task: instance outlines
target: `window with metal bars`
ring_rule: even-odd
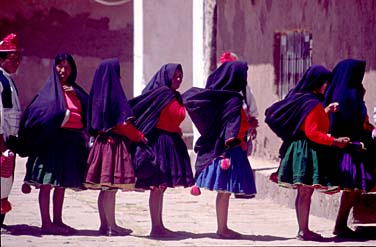
[[[292,30],[294,31],[279,32],[275,33],[274,40],[274,62],[276,77],[276,89],[277,93],[281,99],[285,97],[289,90],[294,87],[306,70],[312,63],[312,34],[305,30]]]

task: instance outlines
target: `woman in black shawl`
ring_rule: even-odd
[[[361,148],[356,148],[352,145],[345,149],[341,150],[332,150],[333,161],[337,164],[334,173],[339,185],[343,191],[335,225],[333,234],[343,237],[355,237],[356,233],[347,226],[347,222],[350,211],[353,206],[359,199],[361,193],[369,191],[375,184],[373,170],[376,169],[375,142],[372,138],[372,131],[373,127],[368,123],[367,109],[365,105],[364,98],[365,90],[362,84],[363,78],[367,62],[353,59],[347,59],[338,63],[333,71],[333,77],[325,95],[325,103],[331,102],[335,101],[339,103],[339,111],[330,115],[330,134],[335,137],[342,136],[349,136],[353,143],[363,143],[365,149]]]
[[[219,67],[208,77],[205,89],[196,88],[192,88],[184,93],[183,97],[186,108],[191,118],[201,135],[195,144],[194,150],[197,154],[197,158],[195,166],[196,170],[196,186],[193,188],[192,193],[200,187],[213,191],[217,191],[216,207],[217,217],[217,235],[222,238],[228,239],[241,238],[240,234],[228,228],[227,224],[229,201],[231,193],[249,197],[257,193],[252,169],[247,157],[247,145],[244,138],[251,125],[248,123],[246,111],[243,107],[245,104],[245,93],[247,82],[247,76],[248,64],[242,61],[233,61],[224,63]]]
[[[27,167],[25,182],[35,186],[40,189],[39,196],[39,201],[42,224],[42,232],[53,234],[70,234],[75,230],[62,222],[62,212],[65,188],[70,188],[76,190],[82,189],[87,157],[87,145],[85,129],[86,125],[87,93],[75,83],[77,72],[75,62],[70,54],[62,53],[55,57],[50,77],[45,84],[26,109],[21,119],[19,134],[20,140],[23,145],[22,154],[28,156]],[[49,212],[50,198],[50,192],[53,187],[53,221]]]
[[[163,225],[162,214],[164,193],[167,187],[175,187],[180,186],[185,187],[192,186],[194,182],[190,161],[186,146],[181,136],[182,134],[179,126],[185,117],[185,109],[181,100],[181,96],[177,90],[181,85],[183,77],[183,71],[180,64],[165,64],[160,69],[152,78],[145,88],[140,96],[130,100],[130,104],[135,115],[135,126],[142,131],[149,140],[149,147],[142,146],[136,148],[134,165],[137,179],[136,188],[141,189],[150,189],[149,205],[152,225],[150,235],[157,237],[165,236],[173,233]]]
[[[265,111],[265,121],[269,126],[283,141],[283,143],[280,151],[281,161],[278,171],[278,183],[282,186],[298,189],[295,204],[296,212],[299,228],[297,239],[304,240],[318,240],[322,238],[319,234],[312,232],[309,228],[309,214],[312,194],[315,189],[319,189],[328,193],[333,193],[338,191],[338,187],[332,185],[328,179],[327,168],[324,164],[323,153],[330,146],[334,146],[342,148],[346,146],[349,141],[349,137],[342,137],[334,138],[328,135],[329,125],[328,111],[337,111],[337,103],[332,103],[325,110],[321,103],[328,81],[331,76],[331,72],[324,67],[319,65],[312,65],[305,73],[301,79],[297,84],[288,94],[284,99],[274,104]]]
[[[117,226],[115,219],[115,212],[116,192],[118,188],[127,191],[134,190],[135,181],[135,177],[130,150],[130,141],[139,142],[146,142],[143,134],[134,127],[131,121],[134,117],[126,96],[123,90],[120,80],[120,65],[118,59],[113,58],[102,61],[95,73],[89,97],[88,116],[88,127],[89,131],[95,138],[94,144],[90,151],[88,159],[88,165],[85,186],[90,189],[97,189],[101,190],[98,197],[98,208],[101,224],[99,230],[100,234],[109,236],[124,235],[128,235],[131,230]]]

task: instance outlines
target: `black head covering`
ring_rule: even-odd
[[[312,93],[315,89],[319,89],[326,82],[330,83],[331,73],[331,72],[324,67],[320,65],[311,65],[313,66],[309,67],[295,87],[289,91],[289,92],[285,98],[287,98],[291,95],[297,93]]]
[[[183,74],[183,72],[181,64],[177,64],[169,63],[162,66],[151,79],[145,87],[142,92],[142,94],[146,93],[154,89],[159,88],[163,86],[171,87],[172,80],[175,72],[178,68]]]
[[[99,131],[104,132],[124,122],[133,117],[133,114],[120,81],[120,66],[118,58],[110,58],[102,61],[96,71],[94,76],[89,98],[88,117],[88,128],[91,133],[95,133]]]
[[[326,105],[332,102],[339,102],[339,111],[335,113],[331,113],[330,118],[331,125],[330,132],[333,136],[347,136],[356,142],[356,139],[360,138],[360,133],[363,128],[363,124],[365,120],[367,110],[364,101],[364,94],[362,82],[367,62],[353,59],[347,59],[338,63],[333,70],[333,77],[330,84],[327,89],[325,95],[325,100],[324,102]]]
[[[308,114],[314,107],[321,103],[323,96],[318,94],[314,94],[312,90],[318,89],[331,78],[331,71],[320,65],[313,65],[306,71],[301,79],[297,84],[287,95],[284,99],[273,104],[273,105],[266,109],[265,114],[265,121],[272,130],[281,138],[285,141],[290,141],[295,138],[301,125]]]
[[[236,138],[240,128],[240,112],[243,102],[243,97],[239,92],[245,90],[247,82],[247,63],[240,61],[225,62],[211,74],[208,78],[205,89],[195,88],[191,88],[182,95],[185,106],[191,118],[201,135],[195,145],[195,150],[198,154],[196,164],[196,177],[212,160],[225,152],[226,148],[225,141]]]
[[[32,152],[34,152],[44,144],[47,139],[52,138],[58,129],[60,128],[65,116],[67,108],[61,83],[55,67],[62,61],[67,59],[72,69],[72,73],[67,81],[73,88],[80,101],[82,110],[82,121],[84,126],[86,126],[86,115],[88,100],[88,94],[79,86],[75,82],[77,73],[77,69],[73,57],[67,53],[61,53],[56,56],[52,68],[51,74],[45,84],[27,107],[21,117],[19,133],[20,145],[20,155],[28,155]]]
[[[179,64],[173,64],[169,63],[162,66],[151,79],[148,83],[143,90],[141,95],[130,100],[129,102],[131,106],[136,118],[134,122],[137,128],[145,134],[146,136],[151,133],[157,124],[160,116],[160,112],[162,111],[165,106],[175,99],[182,104],[181,96],[179,92],[175,91],[170,88],[175,71],[178,69],[183,73],[182,66]]]
[[[243,92],[247,84],[247,73],[248,67],[246,62],[240,61],[230,61],[224,63],[219,67],[208,77],[205,88],[208,89],[229,90],[230,91]]]

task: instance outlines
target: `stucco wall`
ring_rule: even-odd
[[[192,1],[180,0],[160,0],[156,1],[143,1],[144,41],[144,52],[143,56],[144,64],[144,73],[145,83],[147,83],[160,67],[167,63],[178,63],[182,65],[183,69],[183,82],[181,86],[178,90],[182,93],[193,86],[192,57],[193,42],[192,37],[193,26],[192,17]],[[192,132],[192,125],[187,117],[181,126],[183,132],[187,133]]]
[[[358,0],[320,0],[316,1],[304,0],[282,0],[278,1],[266,0],[217,0],[218,19],[217,24],[217,58],[224,50],[230,50],[238,54],[240,58],[248,62],[250,66],[248,81],[255,95],[260,114],[259,118],[260,124],[256,141],[256,155],[269,157],[274,159],[278,157],[278,149],[280,141],[267,127],[264,123],[264,112],[266,108],[278,99],[274,88],[275,74],[273,56],[274,32],[301,29],[307,29],[312,33],[313,41],[313,63],[322,64],[331,69],[341,60],[349,57],[367,61],[366,73],[363,82],[367,92],[365,98],[369,116],[371,116],[376,100],[376,44],[375,40],[376,26],[376,1]]]
[[[23,58],[15,79],[20,93],[21,105],[25,107],[45,81],[51,72],[52,60],[57,53],[64,51],[72,54],[76,62],[78,70],[77,82],[89,92],[95,70],[102,59],[113,57],[119,57],[121,64],[121,80],[127,95],[132,97],[133,79],[133,6],[132,1],[118,6],[105,6],[90,0],[79,0],[75,1],[63,0],[35,1],[31,0],[1,0],[0,23],[0,34],[1,38],[12,32],[17,33],[23,48]]]

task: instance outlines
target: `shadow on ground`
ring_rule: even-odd
[[[141,236],[139,235],[131,234],[131,236],[135,237],[152,239],[168,241],[177,241],[187,239],[198,239],[205,238],[220,239],[217,234],[213,233],[195,233],[183,231],[178,231],[170,235],[162,237]],[[37,237],[41,237],[44,235],[50,235],[48,234],[43,234],[40,227],[25,225],[27,224],[20,224],[18,225],[8,225],[1,228],[1,234],[18,235],[25,235]],[[360,230],[358,228],[359,237],[355,238],[337,237],[324,238],[317,242],[331,242],[340,243],[352,241],[350,242],[363,242],[369,240],[376,240],[376,227],[367,227]],[[235,240],[247,240],[264,242],[277,241],[282,241],[289,240],[295,238],[289,238],[277,236],[263,235],[249,235],[243,234],[241,238]],[[80,230],[78,228],[75,233],[68,236],[99,236],[97,237],[103,236],[98,233],[98,230],[88,230],[84,229]]]
[[[217,234],[213,233],[195,233],[183,231],[178,231],[173,234],[166,236],[161,237],[139,236],[137,237],[160,240],[171,241],[175,241],[187,239],[198,239],[205,238],[220,239]],[[242,234],[242,237],[238,239],[233,239],[236,240],[242,240],[263,241],[276,241],[289,240],[290,238],[281,237],[277,236],[263,235],[250,235]]]
[[[40,227],[25,225],[27,224],[21,224],[17,225],[7,225],[2,227],[2,231],[1,234],[20,235],[25,235],[37,237],[41,237],[44,235],[53,235],[51,234],[46,234],[42,233],[42,231]],[[74,234],[68,235],[71,236],[100,236],[98,232],[98,230],[77,230]]]

